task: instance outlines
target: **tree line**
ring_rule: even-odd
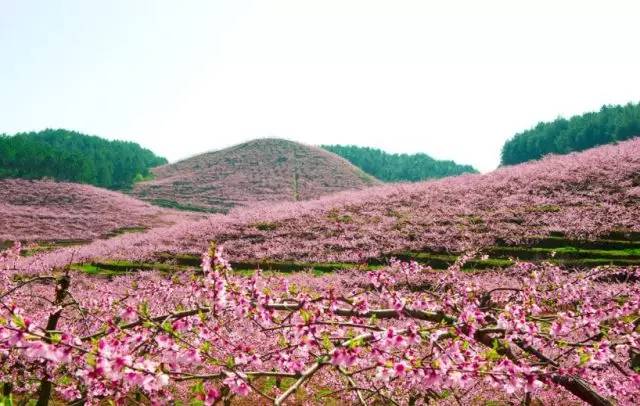
[[[111,141],[95,136],[85,135],[77,132],[60,129],[48,129],[43,131],[19,133],[14,135],[0,134],[0,178],[17,178],[34,179],[51,178],[56,180],[90,184],[111,189],[125,189],[130,187],[134,181],[141,180],[150,176],[149,168],[167,163],[166,159],[158,156],[134,142],[122,141]]]
[[[501,165],[511,165],[537,159],[548,154],[566,154],[573,151],[580,151],[597,146],[618,141],[622,141],[640,135],[640,104],[629,103],[623,106],[603,106],[600,111],[574,116],[568,119],[564,118],[558,118],[551,122],[540,122],[535,127],[517,134],[505,143],[501,152]]]
[[[465,173],[478,173],[471,165],[461,165],[449,160],[437,160],[424,153],[406,154],[388,153],[379,149],[367,147],[362,147],[351,145],[324,145],[323,148],[344,158],[367,173],[385,182],[408,181],[412,182],[458,175]]]

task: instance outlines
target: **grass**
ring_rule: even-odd
[[[600,250],[626,250],[636,248],[640,248],[640,240],[632,239],[614,239],[606,238],[594,240],[573,240],[560,236],[549,236],[551,237],[537,238],[528,246],[532,247],[545,248],[559,248],[568,246],[585,249]]]
[[[548,212],[558,212],[562,210],[561,206],[549,204],[543,204],[541,205],[533,206],[527,209],[527,211],[532,212],[537,212],[541,213]]]
[[[458,255],[453,253],[414,252],[407,251],[388,255],[385,259],[388,259],[392,257],[406,261],[414,261],[424,265],[430,266],[435,269],[444,269],[453,264],[458,259]],[[479,259],[472,259],[464,264],[463,269],[484,269],[508,267],[515,262],[507,258],[490,258],[485,260]]]
[[[605,259],[626,259],[635,260],[640,259],[640,248],[616,249],[607,250],[605,249],[587,249],[571,246],[565,246],[553,248],[527,247],[494,247],[485,251],[490,255],[500,257],[511,257],[523,260],[551,260],[596,258]]]
[[[344,214],[340,214],[338,210],[339,209],[331,209],[327,214],[327,218],[335,222],[342,223],[350,223],[354,220],[353,219],[350,215]]]
[[[557,235],[537,240],[531,244],[515,246],[501,245],[488,248],[482,251],[488,258],[474,258],[466,262],[462,267],[467,271],[477,271],[506,268],[514,264],[516,260],[535,262],[548,262],[567,268],[583,268],[609,265],[626,266],[640,266],[640,242],[631,238],[624,240],[598,240],[590,241],[569,239]],[[365,263],[284,261],[268,260],[257,260],[232,262],[233,270],[242,275],[251,275],[258,268],[267,273],[278,274],[288,274],[296,272],[308,271],[318,276],[344,269],[354,269],[371,270],[385,266],[392,257],[406,261],[414,261],[434,269],[445,269],[458,259],[459,253],[423,251],[405,251],[388,254],[377,258],[372,258]],[[157,270],[163,272],[173,272],[199,268],[201,263],[201,255],[188,253],[176,254],[166,252],[158,254],[153,262],[107,261],[96,263],[74,265],[75,269],[81,270],[90,274],[110,276],[138,270]],[[265,231],[272,229],[270,224],[263,227]],[[547,241],[555,242],[548,246]]]
[[[85,272],[92,275],[113,276],[140,270],[154,270],[166,273],[198,268],[200,263],[199,257],[188,255],[177,255],[172,257],[166,254],[162,257],[166,262],[107,261],[85,263],[72,265],[72,269]],[[327,263],[282,261],[247,261],[243,262],[231,262],[234,271],[242,275],[252,275],[257,268],[268,274],[287,274],[304,271],[308,271],[315,275],[319,276],[339,270],[356,268],[367,269],[376,269],[383,265],[374,265],[332,262]]]
[[[86,239],[60,239],[58,240],[28,241],[23,243],[24,247],[21,252],[21,256],[32,256],[41,253],[50,251],[61,248],[88,244],[93,240]],[[130,233],[140,233],[148,230],[148,227],[138,226],[130,226],[115,229],[100,237],[102,239],[106,239]],[[14,243],[11,241],[2,241],[0,244],[0,250],[8,248]]]
[[[261,231],[271,231],[275,230],[278,226],[278,224],[277,223],[269,222],[258,222],[254,224],[252,226]]]
[[[179,210],[180,210],[209,213],[220,213],[221,211],[210,208],[201,207],[192,205],[182,204],[172,200],[164,199],[154,199],[149,202],[157,206]]]
[[[24,244],[24,247],[21,252],[21,256],[31,256],[35,255],[39,253],[46,252],[61,248],[88,244],[92,240],[76,239],[70,239],[66,240],[62,240],[40,241],[31,242]]]
[[[130,226],[128,227],[123,227],[115,229],[103,236],[103,238],[110,238],[125,234],[132,233],[139,233],[144,232],[148,230],[148,227],[140,226]]]

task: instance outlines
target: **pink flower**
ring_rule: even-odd
[[[357,357],[357,350],[349,350],[345,348],[337,348],[332,352],[331,363],[334,365],[342,367],[349,367],[353,365],[356,361]]]
[[[229,376],[224,380],[224,384],[228,386],[232,393],[242,396],[247,396],[250,392],[250,388],[245,381],[237,377]]]
[[[217,400],[221,399],[221,394],[220,390],[212,386],[209,386],[205,388],[205,390],[204,395],[202,400],[206,406],[211,406],[215,404]]]
[[[404,361],[399,361],[401,362],[396,362],[393,367],[393,371],[395,376],[401,377],[405,375],[409,369],[409,368],[408,364]]]
[[[65,400],[70,402],[76,399],[78,399],[82,396],[80,392],[76,387],[72,386],[69,386],[65,387],[60,387],[56,389],[57,393]]]

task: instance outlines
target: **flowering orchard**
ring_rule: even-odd
[[[0,179],[0,243],[4,240],[45,240],[78,239],[89,240],[102,237],[118,229],[135,226],[149,228],[169,225],[191,218],[197,218],[196,214],[173,211],[153,206],[121,193],[91,186],[63,182],[26,180],[22,179]]]
[[[15,270],[19,245],[3,254],[0,281],[0,380],[6,397],[37,399],[42,406],[51,400],[95,404],[106,398],[120,404],[141,402],[156,404],[193,401],[207,405],[233,402],[287,404],[311,403],[394,404],[512,402],[527,404],[562,404],[584,402],[595,405],[640,403],[640,269],[608,268],[570,273],[549,265],[519,264],[502,272],[466,273],[459,270],[466,257],[447,270],[437,272],[414,263],[393,262],[378,271],[350,270],[319,278],[302,273],[286,278],[255,274],[250,277],[237,276],[215,245],[203,256],[202,267],[197,272],[173,274],[170,278],[151,271],[104,280],[61,268],[42,273]]]
[[[619,229],[640,231],[640,138],[615,145],[609,145],[575,154],[547,158],[541,161],[499,169],[486,175],[467,175],[423,183],[384,186],[342,193],[307,202],[285,203],[235,210],[227,215],[214,215],[200,222],[185,221],[168,228],[155,229],[143,234],[130,234],[108,240],[97,241],[84,247],[58,251],[34,260],[51,265],[63,265],[71,260],[90,261],[95,257],[151,260],[157,252],[190,253],[199,254],[207,249],[208,240],[223,243],[230,261],[262,259],[281,260],[358,262],[361,258],[371,258],[402,250],[429,250],[463,252],[493,245],[499,242],[520,243],[561,230],[571,238],[592,238]]]

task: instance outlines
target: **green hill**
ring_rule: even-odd
[[[501,158],[502,165],[511,165],[537,159],[548,154],[565,154],[575,151],[580,151],[596,146],[629,139],[640,135],[640,103],[636,104],[630,103],[624,106],[603,106],[599,112],[592,112],[572,117],[568,119],[559,118],[551,122],[540,122],[535,127],[517,134],[505,143],[502,149]]]
[[[323,148],[344,158],[367,173],[385,182],[408,181],[412,182],[458,175],[465,173],[478,173],[473,167],[468,165],[461,165],[449,160],[437,160],[423,153],[411,154],[393,154],[374,148],[349,145],[322,145]]]
[[[11,178],[34,179],[51,178],[56,180],[90,184],[111,189],[125,189],[131,187],[134,181],[144,179],[150,176],[149,168],[167,163],[165,158],[159,157],[149,150],[143,148],[135,142],[111,141],[100,138],[62,129],[47,129],[39,132],[19,133],[11,136],[4,134],[0,135],[0,178]]]

